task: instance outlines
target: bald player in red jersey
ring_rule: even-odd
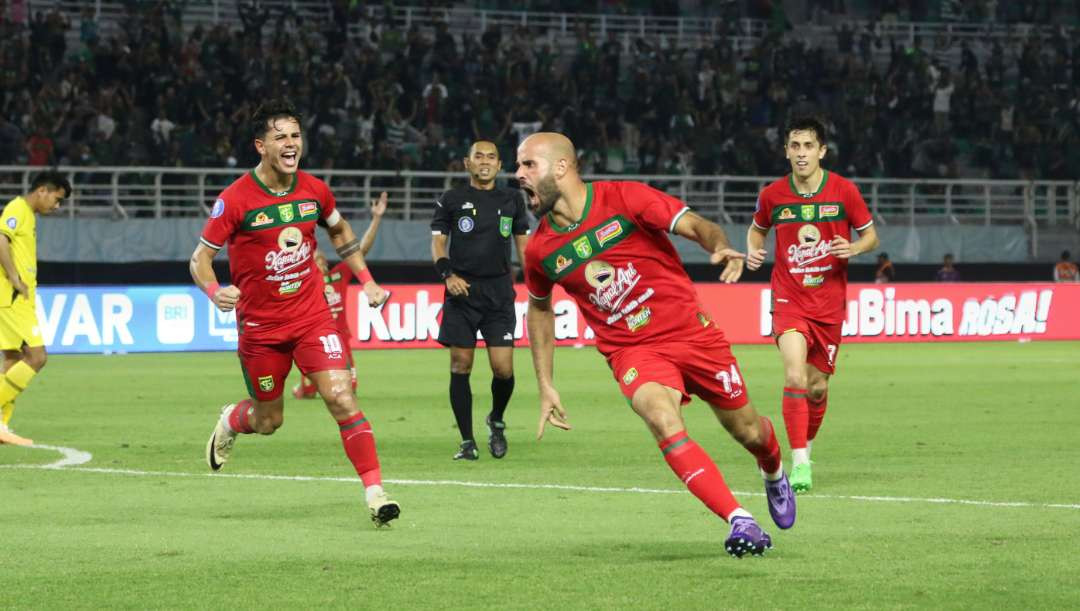
[[[734,497],[712,459],[687,433],[681,412],[693,393],[707,403],[718,420],[754,457],[764,477],[770,513],[779,528],[790,528],[795,520],[795,499],[782,468],[780,449],[771,423],[751,407],[738,365],[723,334],[706,313],[667,233],[674,233],[699,243],[717,264],[724,263],[721,280],[734,283],[742,273],[744,255],[731,249],[722,228],[695,214],[681,201],[639,182],[583,182],[578,172],[573,143],[560,133],[541,133],[528,136],[517,149],[517,176],[540,223],[526,246],[526,283],[529,293],[527,323],[541,403],[538,438],[548,422],[559,428],[570,428],[553,380],[554,320],[551,297],[554,284],[564,287],[596,334],[598,350],[604,355],[624,396],[652,433],[667,464],[696,497],[732,526],[724,547],[732,556],[759,555],[771,546],[771,538]]]
[[[207,445],[206,458],[211,470],[218,471],[229,458],[238,434],[271,434],[283,424],[283,385],[294,361],[315,384],[339,430],[345,452],[365,487],[365,497],[375,526],[381,527],[398,517],[400,509],[382,488],[381,471],[370,422],[356,405],[344,356],[349,344],[341,338],[325,298],[322,277],[314,261],[316,224],[325,227],[337,252],[363,284],[369,303],[376,306],[385,300],[385,291],[374,282],[360,251],[360,244],[349,224],[337,210],[335,198],[325,183],[298,169],[303,147],[300,117],[290,103],[278,99],[261,105],[253,114],[251,128],[260,163],[224,190],[216,201],[191,260],[190,269],[195,282],[222,312],[236,309],[239,337],[238,354],[249,397],[224,407]],[[211,260],[227,244],[233,286],[221,287],[216,279]]]
[[[747,237],[747,268],[758,270],[767,254],[763,244],[771,227],[776,229],[776,260],[771,279],[773,334],[783,362],[785,374],[782,403],[782,411],[792,451],[791,487],[799,493],[812,489],[810,448],[825,415],[829,377],[834,373],[846,308],[847,259],[877,249],[879,242],[868,207],[854,183],[819,166],[826,153],[826,130],[818,119],[806,118],[793,121],[786,131],[785,149],[792,173],[762,189]],[[857,240],[852,241],[852,228],[860,234]]]

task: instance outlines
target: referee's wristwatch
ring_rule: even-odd
[[[450,277],[453,273],[450,259],[446,257],[442,257],[435,261],[434,265],[440,277],[444,281]]]

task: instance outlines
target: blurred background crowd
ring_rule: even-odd
[[[577,143],[586,174],[729,174],[770,176],[785,173],[780,128],[791,115],[820,114],[831,128],[829,168],[857,177],[1076,178],[1080,167],[1080,42],[1074,24],[1080,8],[1068,2],[807,0],[799,16],[784,11],[788,3],[754,0],[693,3],[693,17],[724,17],[730,28],[687,46],[662,36],[602,35],[579,26],[570,45],[539,28],[491,26],[481,31],[452,31],[444,22],[432,28],[408,27],[394,19],[368,20],[364,2],[335,0],[333,19],[313,20],[295,12],[250,1],[237,3],[236,25],[184,27],[186,1],[127,2],[121,26],[106,35],[89,7],[74,26],[68,12],[39,10],[20,21],[0,0],[0,164],[140,165],[230,167],[255,163],[246,117],[254,104],[270,96],[287,95],[304,112],[307,168],[460,170],[465,145],[479,137],[499,143],[506,168],[512,168],[517,139],[540,129],[565,132]],[[452,2],[473,8],[686,16],[685,2],[535,0],[525,2]],[[925,21],[1054,24],[1012,36],[955,38],[945,34],[903,40],[878,34],[880,22]],[[748,45],[738,29],[744,19],[767,20],[768,30]],[[803,19],[818,25],[812,37],[801,33]]]

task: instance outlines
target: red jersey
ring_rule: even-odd
[[[351,269],[346,262],[342,261],[328,271],[324,278],[325,285],[324,290],[325,298],[333,318],[340,320],[344,313],[347,288],[353,277]]]
[[[772,312],[777,313],[792,313],[825,323],[843,322],[846,314],[846,286],[848,261],[829,254],[830,241],[838,235],[850,240],[852,227],[860,232],[874,223],[866,204],[854,183],[834,173],[824,171],[819,191],[811,194],[798,194],[790,176],[773,182],[761,191],[753,218],[753,225],[765,230],[776,226],[776,256],[771,280],[772,296]]]
[[[645,343],[684,339],[712,323],[699,304],[696,292],[672,243],[666,235],[689,209],[682,201],[639,182],[596,182],[587,184],[587,198],[581,221],[566,228],[554,225],[549,217],[541,220],[526,249],[526,284],[531,297],[542,298],[550,296],[554,284],[560,284],[576,302],[584,317],[596,334],[598,350],[606,356],[624,347]]]
[[[291,189],[276,194],[267,189],[251,171],[239,178],[223,191],[217,200],[200,239],[210,248],[219,249],[227,244],[232,281],[242,292],[237,308],[237,323],[241,333],[261,335],[302,320],[309,321],[316,317],[329,315],[321,274],[312,257],[316,248],[315,227],[318,220],[325,219],[335,210],[336,202],[328,186],[322,181],[302,171],[296,173]]]

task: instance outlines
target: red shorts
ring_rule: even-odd
[[[284,383],[294,361],[304,375],[320,371],[350,369],[345,357],[349,349],[347,337],[341,337],[333,320],[328,317],[325,321],[299,328],[294,331],[279,331],[275,340],[261,342],[247,334],[240,334],[238,352],[245,381],[251,396],[261,401],[274,400],[284,392]]]
[[[738,409],[750,401],[734,356],[722,332],[714,326],[696,330],[697,337],[691,340],[637,345],[620,349],[610,355],[607,360],[621,391],[628,401],[642,384],[653,381],[682,392],[682,404],[689,403],[691,393],[717,408]]]
[[[773,335],[775,339],[788,332],[797,331],[805,337],[807,344],[807,362],[826,374],[832,375],[835,371],[835,360],[841,343],[842,333],[842,323],[828,324],[804,318],[788,313],[780,313],[772,315]]]

